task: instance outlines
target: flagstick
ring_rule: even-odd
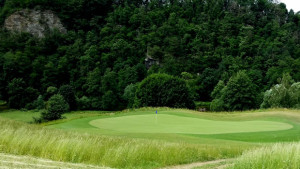
[[[157,110],[156,110],[155,123],[156,125],[157,123]]]

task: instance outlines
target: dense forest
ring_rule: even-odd
[[[68,32],[63,34],[57,31],[50,32],[43,38],[39,38],[27,33],[13,33],[2,27],[0,31],[0,100],[5,100],[11,108],[22,108],[33,109],[39,107],[52,96],[63,95],[71,110],[79,109],[102,110],[118,110],[135,106],[152,106],[151,104],[140,103],[139,97],[144,98],[142,94],[156,92],[155,82],[160,83],[159,77],[163,77],[167,84],[181,85],[185,82],[186,86],[166,92],[163,96],[159,95],[154,96],[148,99],[162,99],[153,106],[160,106],[181,107],[189,104],[177,104],[175,99],[164,100],[164,96],[180,92],[186,93],[186,100],[213,102],[218,109],[232,110],[239,110],[259,108],[264,99],[264,93],[275,85],[281,83],[283,74],[295,82],[300,81],[300,14],[293,11],[288,11],[284,3],[277,3],[271,0],[116,0],[25,0],[0,0],[0,25],[4,24],[6,18],[15,12],[21,9],[50,10],[55,12]],[[237,87],[241,87],[238,91],[247,93],[244,103],[240,97],[237,101],[227,100],[235,97]],[[149,66],[144,65],[146,57],[154,59],[156,64]],[[226,87],[224,97],[220,96],[220,91]],[[160,85],[161,91],[170,89]],[[234,85],[243,83],[243,86]],[[194,107],[190,105],[182,107]],[[146,89],[142,87],[149,85]],[[219,104],[228,104],[223,106]]]

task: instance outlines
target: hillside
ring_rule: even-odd
[[[138,0],[124,0],[120,1],[100,0],[72,0],[68,1],[52,0],[1,0],[0,5],[0,23],[3,27],[0,32],[0,100],[5,100],[11,108],[24,108],[31,109],[37,107],[33,102],[40,96],[40,100],[47,101],[52,94],[50,89],[58,89],[65,84],[71,86],[74,93],[77,105],[71,105],[70,109],[118,110],[133,106],[137,101],[133,101],[137,83],[154,73],[164,73],[184,79],[188,84],[192,99],[199,101],[212,101],[211,92],[220,80],[226,82],[238,72],[243,70],[251,83],[253,102],[247,108],[253,109],[258,108],[262,102],[263,93],[278,82],[283,73],[289,73],[296,82],[300,80],[300,14],[287,10],[285,4],[272,2],[274,0],[184,0],[154,0],[150,1]],[[60,31],[54,29],[40,36],[23,31],[18,33],[5,29],[4,25],[14,13],[22,10],[31,10],[43,12],[51,11],[66,31]],[[145,63],[146,57],[154,59],[155,64],[146,69]],[[32,16],[24,12],[24,17],[31,21]],[[38,22],[43,24],[46,20],[41,17]],[[14,21],[18,26],[18,19]]]

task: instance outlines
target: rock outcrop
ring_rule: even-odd
[[[45,37],[45,34],[50,32],[56,29],[60,32],[65,34],[67,30],[65,29],[60,20],[59,17],[49,10],[44,11],[24,9],[25,10],[18,11],[9,16],[5,21],[4,26],[7,30],[17,32],[26,32],[31,34],[37,37],[41,38]]]

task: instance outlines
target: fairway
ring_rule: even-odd
[[[67,165],[71,168],[91,168],[90,165],[97,167],[128,168],[157,168],[169,166],[180,166],[184,164],[206,164],[205,161],[211,161],[218,162],[222,159],[230,159],[235,158],[250,150],[254,150],[263,146],[267,148],[273,143],[278,143],[282,145],[288,142],[298,142],[300,138],[300,111],[280,109],[262,111],[207,113],[181,109],[157,108],[144,108],[119,112],[78,111],[65,114],[63,119],[39,125],[26,124],[34,117],[38,116],[39,112],[31,111],[8,110],[0,112],[0,151],[5,154],[0,155],[0,166],[22,168],[15,165],[23,166],[30,168],[49,166],[53,168]],[[212,168],[232,164],[227,162],[206,165]],[[239,160],[239,165],[247,164],[242,159],[249,159],[251,153]],[[37,159],[27,158],[22,155],[37,157]],[[50,159],[52,163],[45,163],[44,159]],[[21,155],[21,160],[16,159],[15,155]],[[268,160],[268,154],[262,158]],[[279,149],[282,154],[284,149]],[[62,162],[72,162],[67,164]]]
[[[118,117],[108,118],[103,118],[90,121],[89,124],[98,128],[103,129],[116,131],[128,133],[174,133],[197,134],[213,134],[236,133],[257,132],[268,131],[272,131],[287,130],[293,128],[293,126],[289,124],[280,122],[268,121],[219,121],[188,117],[184,117],[175,115],[163,114],[155,115],[157,114],[148,114],[146,115],[135,115]]]

